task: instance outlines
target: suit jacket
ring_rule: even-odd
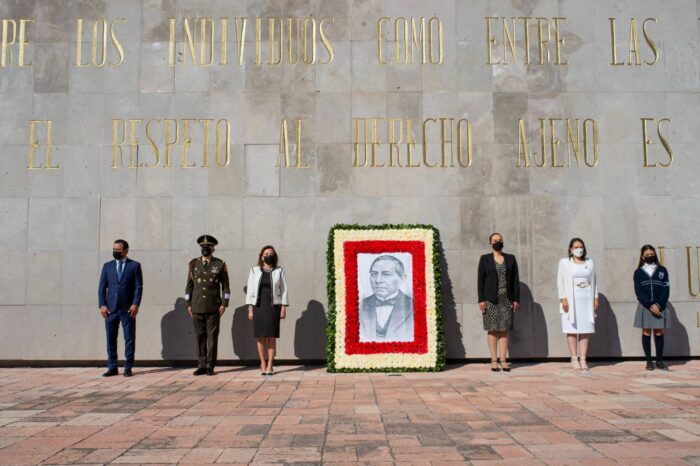
[[[497,303],[498,291],[498,278],[496,268],[496,264],[492,253],[484,254],[480,259],[478,269],[478,302],[486,302]],[[517,262],[514,255],[503,253],[506,269],[506,281],[507,293],[509,302],[520,302],[520,293],[519,274]]]
[[[394,306],[386,325],[386,335],[383,337],[377,333],[378,328],[376,307],[381,303],[375,294],[363,299],[360,308],[360,342],[381,342],[414,341],[414,319],[413,298],[406,295],[400,291],[394,301]]]
[[[121,276],[121,280],[118,278],[116,260],[107,261],[103,266],[98,287],[98,299],[100,307],[106,306],[111,311],[127,310],[132,305],[140,305],[142,296],[143,286],[142,270],[139,262],[126,258]]]

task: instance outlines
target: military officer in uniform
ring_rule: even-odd
[[[229,304],[230,293],[228,271],[224,261],[212,255],[218,242],[213,236],[203,235],[196,239],[201,248],[201,256],[190,261],[186,290],[187,310],[193,320],[198,350],[198,368],[194,373],[195,377],[203,374],[214,375],[214,368],[216,364],[220,318],[224,313]]]

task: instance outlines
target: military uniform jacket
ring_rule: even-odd
[[[230,294],[229,279],[226,263],[221,259],[214,257],[210,258],[207,265],[205,266],[201,256],[190,261],[189,265],[188,278],[185,298],[193,313],[217,313],[221,305],[228,307]]]

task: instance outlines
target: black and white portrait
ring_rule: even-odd
[[[388,253],[384,254],[358,254],[358,271],[360,338],[360,342],[406,342],[414,340],[414,310],[412,286],[412,256],[408,253]]]

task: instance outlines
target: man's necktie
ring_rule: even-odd
[[[118,279],[121,280],[122,275],[123,271],[123,263],[121,260],[118,264],[117,271],[118,275]]]

